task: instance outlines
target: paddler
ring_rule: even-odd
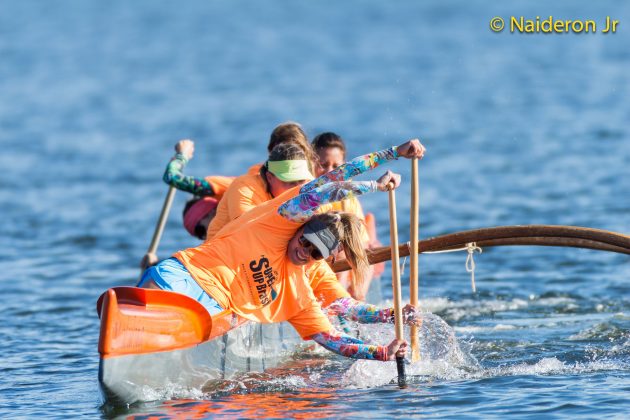
[[[176,153],[167,166],[162,180],[168,184],[176,188],[193,194],[197,197],[189,201],[184,209],[184,226],[190,234],[204,240],[206,239],[208,226],[212,223],[212,236],[226,224],[257,205],[267,201],[299,183],[304,183],[312,179],[312,175],[305,177],[302,167],[306,166],[309,174],[313,173],[318,165],[317,158],[310,146],[306,135],[299,124],[292,122],[285,122],[275,127],[270,136],[267,148],[269,155],[276,146],[283,144],[294,144],[303,152],[301,157],[294,160],[302,160],[306,162],[296,162],[291,166],[300,168],[288,170],[277,162],[270,171],[267,164],[256,164],[249,168],[247,173],[238,177],[209,176],[204,178],[183,175],[183,169],[194,154],[194,142],[188,139],[180,140],[175,146]],[[218,204],[230,186],[235,181],[235,185],[226,196],[227,201],[223,204]],[[284,160],[282,154],[277,154],[276,162]]]
[[[313,175],[318,165],[317,157],[310,146],[306,135],[299,124],[292,122],[287,122],[276,127],[271,134],[269,144],[269,159],[259,167],[258,171],[252,172],[253,166],[247,174],[237,177],[227,189],[222,200],[218,203],[217,213],[208,227],[207,240],[211,239],[225,226],[251,209],[280,195],[292,187],[302,185],[313,179]]]
[[[410,158],[423,156],[424,148],[417,139],[399,146],[362,156],[300,187],[295,187],[276,198],[257,207],[225,227],[212,239],[197,247],[178,252],[173,257],[144,272],[140,285],[183,293],[199,300],[212,315],[228,308],[243,317],[254,321],[267,323],[289,321],[304,339],[311,339],[334,352],[348,357],[383,360],[394,360],[396,353],[403,356],[407,348],[405,340],[394,340],[387,346],[369,345],[360,340],[336,331],[322,312],[310,286],[308,270],[312,263],[344,251],[358,282],[363,279],[369,266],[361,240],[361,223],[356,216],[346,213],[330,212],[328,203],[368,192],[388,190],[390,182],[396,188],[400,183],[400,176],[389,171],[375,182],[351,182],[346,180],[400,156]]]
[[[270,144],[276,144],[267,161],[262,165],[257,173],[250,173],[239,177],[234,187],[229,186],[229,199],[233,201],[222,207],[226,216],[231,208],[234,215],[263,203],[297,185],[301,185],[312,178],[310,172],[310,160],[303,150],[301,128],[293,123],[287,123],[276,128],[272,134]],[[197,187],[204,185],[203,179],[183,176],[181,165],[173,166],[174,161],[191,160],[194,150],[194,143],[189,140],[182,140],[174,147],[178,153],[169,164],[164,179],[175,180],[185,183],[186,190],[200,194],[206,194],[216,187]],[[316,138],[312,144],[316,146],[320,166],[333,170],[345,163],[345,145],[339,136],[333,133],[325,133]],[[216,211],[216,201],[208,196],[191,206],[189,201],[184,210],[184,225],[191,235],[201,237],[205,232],[208,220],[212,220]],[[369,266],[367,277],[361,285],[354,281],[350,272],[342,272],[342,284],[350,293],[351,297],[360,301],[364,300],[374,272],[373,266]],[[359,201],[354,197],[343,201],[331,203],[332,209],[354,213],[363,221],[365,220]],[[371,247],[374,243],[363,227],[361,236],[365,247]],[[343,149],[341,160],[336,149]],[[321,177],[325,172],[318,168],[317,172]],[[170,170],[174,166],[178,172]],[[337,258],[344,257],[342,252]],[[213,179],[207,176],[206,180]]]
[[[313,149],[318,157],[319,161],[320,167],[315,175],[320,176],[337,168],[346,162],[346,146],[344,140],[337,134],[333,132],[324,132],[317,135],[311,143]],[[333,209],[354,214],[364,223],[365,229],[363,235],[364,248],[371,249],[382,246],[376,236],[374,220],[374,215],[368,214],[370,223],[368,224],[361,205],[356,196],[345,200],[332,203]],[[371,281],[373,277],[378,277],[383,270],[383,263],[376,266],[370,266],[370,272],[362,286],[359,290],[355,290],[355,284],[350,277],[352,273],[348,272],[337,273],[337,278],[348,290],[353,297],[359,300],[364,300],[367,294]],[[343,254],[338,257],[343,258]]]
[[[226,191],[222,191],[218,199],[214,196],[208,196],[191,200],[186,204],[183,214],[184,227],[192,235],[205,240],[208,230],[209,223],[216,227],[223,226],[238,216],[259,204],[267,201],[293,187],[300,186],[313,179],[306,156],[301,147],[292,143],[280,143],[272,150],[267,161],[254,173],[249,173],[231,180]],[[183,150],[190,150],[189,146],[193,144],[190,140],[183,140],[178,143]],[[194,177],[186,177],[191,179],[188,184],[199,183],[199,179]],[[207,192],[208,188],[197,192]],[[216,178],[207,176],[206,180]]]

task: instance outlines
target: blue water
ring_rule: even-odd
[[[472,295],[462,253],[421,256],[421,305],[444,319],[455,330],[464,359],[411,366],[414,382],[404,391],[389,383],[396,369],[386,364],[349,361],[320,354],[299,358],[271,376],[249,376],[188,395],[176,392],[158,401],[127,408],[103,407],[97,384],[98,365],[96,299],[108,286],[129,285],[138,277],[138,262],[148,246],[166,190],[160,178],[178,138],[196,139],[197,151],[187,173],[237,175],[262,159],[270,130],[281,121],[298,120],[311,136],[328,129],[342,134],[354,156],[421,136],[429,151],[420,166],[421,237],[496,225],[564,223],[630,233],[630,48],[630,5],[624,2],[546,2],[294,1],[67,1],[45,2],[0,0],[0,244],[2,298],[0,302],[0,418],[111,417],[133,415],[257,417],[502,417],[507,416],[624,417],[630,410],[630,257],[588,250],[525,247],[487,249],[476,257],[478,294]],[[607,14],[621,22],[617,34],[522,35],[489,31],[490,18],[509,15],[593,19],[601,23]],[[179,192],[160,247],[160,257],[196,243],[181,227],[179,214],[186,196]],[[387,242],[387,195],[365,197],[363,206],[377,215],[380,236]],[[398,192],[400,240],[408,240],[409,183]],[[399,161],[389,166],[408,180],[408,161]],[[373,334],[383,342],[392,331],[377,330]],[[389,299],[387,269],[382,281],[385,297]]]

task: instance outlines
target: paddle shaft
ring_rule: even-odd
[[[415,308],[418,304],[419,286],[418,242],[419,238],[419,191],[418,168],[418,159],[414,157],[411,161],[411,193],[410,228],[410,302]],[[420,359],[418,329],[416,325],[412,325],[410,329],[412,358],[412,362],[416,362]]]
[[[152,240],[148,250],[149,253],[155,253],[157,249],[170,211],[176,190],[174,186],[169,186],[169,188],[166,196]]]
[[[156,253],[168,216],[170,211],[176,190],[174,186],[169,186],[169,188],[163,204],[159,218],[152,238],[151,242],[147,251],[147,255]]]
[[[398,239],[397,224],[396,207],[395,190],[390,188],[389,193],[390,238],[391,246],[392,276],[392,284],[394,304],[394,314],[396,338],[399,340],[404,340],[402,316],[400,271],[399,260]],[[404,358],[397,356],[396,359],[398,375],[398,385],[403,388],[406,384]]]

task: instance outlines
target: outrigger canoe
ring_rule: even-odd
[[[115,405],[159,399],[162,392],[177,390],[200,390],[207,381],[215,379],[228,379],[241,372],[260,371],[276,366],[303,341],[289,324],[259,324],[248,321],[227,310],[211,317],[200,303],[184,295],[166,291],[128,287],[116,287],[105,292],[97,301],[97,310],[101,320],[98,349],[100,354],[99,381],[104,400]],[[458,249],[472,243],[485,247],[512,245],[531,245],[575,247],[630,254],[630,236],[602,230],[570,226],[531,225],[496,227],[459,232],[418,241],[418,253]],[[387,261],[390,257],[390,246],[368,251],[368,257],[371,264]],[[337,272],[350,269],[346,261],[341,260],[331,266]],[[410,243],[399,246],[400,256],[410,255]]]

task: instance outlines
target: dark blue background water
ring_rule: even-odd
[[[548,415],[592,417],[630,412],[630,259],[626,256],[574,249],[510,248],[487,250],[476,257],[478,295],[471,295],[463,254],[421,256],[421,305],[443,317],[455,330],[466,353],[477,363],[414,367],[420,379],[404,392],[387,383],[395,374],[394,367],[325,358],[321,367],[286,369],[277,382],[249,383],[237,393],[224,391],[197,395],[193,401],[158,402],[124,410],[102,409],[97,387],[98,333],[95,299],[110,286],[131,284],[138,274],[137,263],[148,245],[167,188],[160,179],[177,139],[189,137],[198,143],[187,173],[237,175],[262,159],[270,130],[284,120],[300,121],[311,136],[328,129],[342,134],[354,156],[420,136],[429,150],[421,165],[421,237],[465,229],[510,224],[569,224],[630,233],[630,130],[630,6],[623,2],[522,2],[318,1],[133,1],[0,1],[0,251],[2,296],[0,302],[0,417],[89,417],[158,413],[190,417],[194,415],[371,417]],[[522,35],[489,31],[492,16],[512,16],[595,19],[600,24],[607,15],[621,21],[617,34]],[[181,228],[179,212],[186,197],[179,192],[159,251],[160,257],[196,243]],[[377,214],[380,235],[387,242],[387,195],[365,197],[364,208]],[[408,240],[408,191],[405,185],[398,193],[401,240]],[[409,175],[408,163],[400,160],[388,168]]]

